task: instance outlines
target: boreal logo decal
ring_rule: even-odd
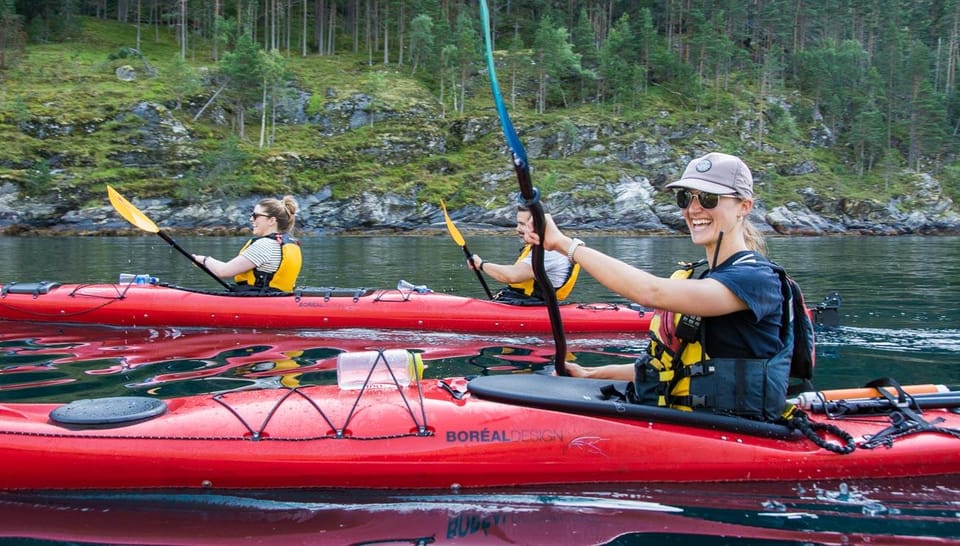
[[[489,443],[512,442],[554,442],[563,440],[562,432],[549,429],[523,430],[501,430],[483,428],[485,429],[451,430],[445,433],[446,441],[452,443]]]

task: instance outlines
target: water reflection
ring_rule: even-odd
[[[531,372],[541,370],[553,363],[553,347],[548,337],[490,337],[459,334],[363,330],[265,330],[120,328],[19,323],[5,323],[0,338],[0,398],[4,401],[66,402],[85,397],[128,395],[147,395],[161,398],[238,390],[336,384],[336,359],[343,352],[399,349],[420,352],[425,363],[424,378],[438,378],[478,374]],[[623,335],[613,338],[572,335],[568,341],[568,358],[593,364],[630,362],[646,345],[645,335]]]
[[[0,495],[0,536],[59,542],[142,543],[365,543],[682,544],[925,544],[960,543],[960,486],[956,477],[924,480],[830,483],[622,487],[606,484],[576,489],[509,490],[407,494],[392,492],[237,492],[233,494],[189,493]],[[552,339],[547,336],[485,337],[450,334],[356,331],[339,332],[45,327],[0,323],[0,402],[47,402],[129,394],[150,394],[161,397],[300,384],[334,384],[336,355],[344,351],[397,348],[423,351],[427,377],[438,378],[487,373],[530,373],[552,359]],[[816,385],[823,389],[859,386],[876,377],[892,377],[904,384],[932,382],[960,386],[960,246],[955,238],[816,238],[771,238],[771,255],[801,283],[810,304],[836,289],[844,296],[839,329],[818,330]],[[394,286],[400,278],[443,292],[483,296],[474,276],[464,267],[462,252],[444,235],[437,237],[305,238],[305,285]],[[119,272],[149,273],[183,285],[211,288],[213,283],[156,236],[115,239],[72,238],[56,239],[0,238],[0,281],[114,282]],[[585,236],[587,243],[663,276],[677,259],[699,257],[700,251],[685,238]],[[629,363],[646,345],[642,331],[606,339],[569,338],[571,356],[584,363]],[[471,250],[497,261],[509,260],[516,249],[512,238],[468,236]],[[178,238],[190,251],[221,256],[234,255],[242,238]],[[582,301],[616,301],[620,299],[583,275],[574,295]]]
[[[157,543],[170,544],[584,544],[679,544],[694,540],[701,544],[928,544],[960,539],[960,523],[955,506],[960,500],[956,485],[913,480],[870,483],[842,482],[782,484],[620,487],[566,488],[456,492],[321,491],[221,492],[205,494],[192,492],[0,494],[0,508],[5,516],[0,523],[0,537],[17,537],[61,543],[92,542],[103,544]]]

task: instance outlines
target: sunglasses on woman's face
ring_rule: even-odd
[[[676,201],[679,208],[684,209],[688,208],[692,202],[696,197],[701,207],[705,209],[713,209],[717,206],[721,197],[739,198],[735,195],[725,195],[703,192],[693,193],[683,188],[676,193]]]

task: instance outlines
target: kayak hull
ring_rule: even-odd
[[[515,305],[447,294],[381,289],[306,289],[290,294],[247,296],[215,292],[195,291],[168,285],[52,284],[33,283],[13,290],[10,284],[0,289],[0,320],[92,324],[133,327],[290,328],[329,329],[362,328],[481,333],[551,333],[552,329],[547,307]],[[596,303],[561,305],[562,330],[569,333],[642,332],[648,329],[652,313],[622,304]]]
[[[341,390],[334,386],[248,391],[165,400],[163,414],[130,422],[82,425],[61,423],[50,416],[61,404],[0,404],[0,487],[7,489],[133,489],[154,488],[256,489],[320,487],[376,489],[381,488],[447,489],[548,484],[684,482],[753,482],[960,475],[960,440],[948,434],[925,432],[898,437],[889,447],[859,448],[848,454],[836,454],[781,426],[728,417],[708,416],[599,399],[600,382],[535,374],[516,376],[492,376],[473,379],[424,380],[421,387]],[[860,442],[890,426],[889,416],[873,415],[836,423]],[[943,419],[939,427],[960,428],[960,416],[940,408],[925,411],[928,420]],[[531,400],[505,402],[519,392],[535,392]],[[552,397],[566,398],[566,406],[544,407]]]

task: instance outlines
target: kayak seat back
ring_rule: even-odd
[[[578,378],[540,374],[521,375],[496,375],[475,377],[468,382],[468,390],[473,395],[498,402],[572,413],[632,419],[646,423],[651,421],[714,430],[721,430],[763,437],[794,440],[802,438],[801,434],[784,425],[706,411],[683,411],[670,408],[629,403],[607,394],[611,385],[623,392],[627,382]]]

